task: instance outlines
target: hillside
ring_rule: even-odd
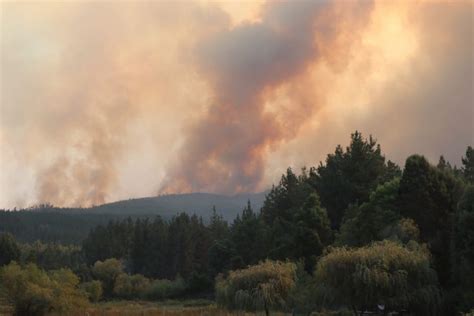
[[[183,212],[200,216],[206,223],[212,213],[213,206],[215,206],[218,213],[222,215],[224,219],[230,222],[240,213],[249,200],[255,210],[259,210],[263,204],[265,192],[253,194],[242,194],[231,196],[203,193],[179,194],[134,199],[119,201],[89,208],[65,208],[49,207],[33,208],[16,211],[0,211],[0,232],[11,232],[19,241],[30,242],[38,240],[48,242],[77,243],[84,239],[91,229],[100,224],[106,224],[111,220],[119,220],[129,216],[133,219],[139,217],[153,217],[158,215],[168,220],[178,213]]]
[[[212,212],[214,205],[217,211],[228,221],[232,221],[242,210],[246,205],[249,200],[255,210],[259,210],[263,204],[266,192],[260,193],[240,194],[232,196],[204,193],[175,194],[126,200],[114,202],[83,210],[83,211],[103,214],[126,215],[130,214],[137,215],[160,215],[166,218],[181,212],[202,216],[204,220],[208,219]]]

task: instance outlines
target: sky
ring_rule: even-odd
[[[276,182],[287,167],[316,166],[339,144],[346,146],[353,131],[358,130],[366,136],[373,135],[381,145],[384,155],[402,166],[407,156],[418,152],[436,164],[440,154],[457,166],[468,145],[474,144],[473,5],[472,1],[344,1],[209,1],[205,0],[157,1],[7,1],[0,1],[0,208],[27,207],[40,203],[51,203],[58,206],[88,206],[128,198],[187,192],[211,192],[227,194],[263,191]]]

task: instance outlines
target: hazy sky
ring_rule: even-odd
[[[409,154],[421,153],[435,163],[441,154],[457,165],[467,146],[474,144],[473,5],[472,1],[293,1],[289,2],[239,1],[105,1],[1,1],[0,74],[0,207],[24,207],[44,201],[63,206],[76,205],[84,206],[133,197],[193,191],[231,193],[263,190],[276,181],[288,166],[317,165],[338,144],[347,145],[351,132],[357,129],[367,136],[372,133],[379,141],[386,156],[401,165]]]

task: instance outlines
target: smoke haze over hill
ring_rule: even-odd
[[[474,132],[472,3],[468,1],[444,2],[418,1],[347,1],[246,2],[240,6],[214,2],[139,2],[1,2],[0,207],[27,206],[41,201],[63,206],[86,206],[134,196],[145,196],[158,193],[209,192],[224,193],[257,192],[269,187],[285,168],[316,164],[339,143],[347,144],[349,133],[357,129],[378,139],[388,157],[402,164],[405,157],[417,151],[435,161],[441,153],[457,165],[466,146],[473,144]]]

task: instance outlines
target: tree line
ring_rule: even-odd
[[[0,263],[7,269],[31,269],[31,263],[44,270],[70,268],[81,282],[71,282],[90,299],[131,298],[159,299],[195,295],[214,296],[219,304],[229,309],[258,310],[282,310],[305,313],[326,308],[339,309],[342,305],[357,314],[364,310],[399,311],[419,315],[454,315],[460,311],[469,312],[474,306],[474,150],[468,146],[460,168],[452,166],[441,156],[438,165],[431,165],[425,157],[417,155],[408,156],[403,169],[385,158],[378,143],[371,136],[367,139],[355,131],[347,148],[338,147],[319,166],[301,170],[298,174],[289,168],[267,195],[263,207],[255,211],[249,203],[232,223],[227,223],[215,209],[210,220],[205,222],[199,216],[182,213],[168,220],[160,217],[118,219],[94,227],[80,246],[45,245],[40,243],[18,244],[9,234],[0,237]],[[21,263],[18,267],[12,261]]]

